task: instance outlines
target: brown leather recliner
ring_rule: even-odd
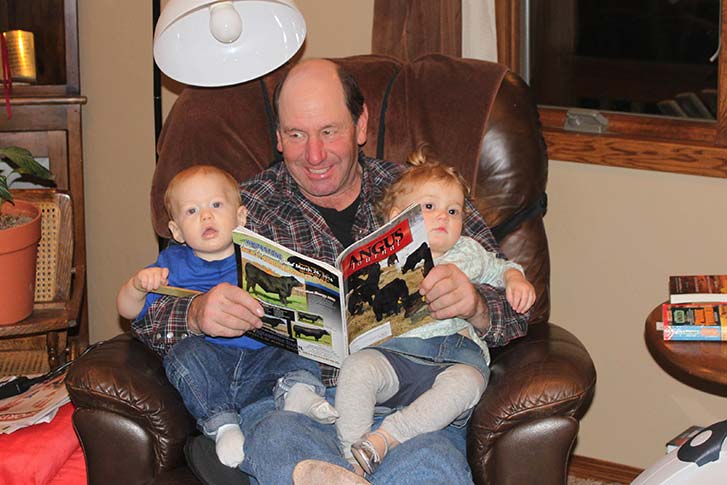
[[[543,220],[548,160],[536,109],[527,86],[514,74],[497,64],[429,55],[407,64],[385,56],[368,55],[336,59],[358,78],[369,109],[368,141],[363,148],[365,154],[401,162],[419,142],[427,141],[444,162],[457,166],[472,186],[475,203],[500,240],[505,255],[523,265],[538,294],[527,336],[492,350],[492,378],[469,424],[468,455],[476,483],[513,484],[565,484],[567,460],[579,428],[578,420],[587,407],[595,387],[596,375],[592,360],[583,345],[568,331],[549,322],[549,255]],[[98,484],[197,483],[185,462],[183,445],[195,426],[177,393],[166,379],[159,357],[129,335],[122,335],[100,345],[73,363],[66,382],[76,409],[73,420],[87,459],[89,482]],[[152,189],[152,209],[155,228],[161,236],[168,236],[160,195],[173,173],[196,162],[218,164],[242,180],[256,173],[280,155],[276,151],[270,104],[273,86],[283,71],[279,70],[260,80],[231,87],[210,89],[187,88],[178,99],[165,124],[159,146],[159,158]]]

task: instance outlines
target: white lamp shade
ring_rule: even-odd
[[[254,79],[274,70],[289,60],[302,46],[306,33],[306,27],[304,19],[292,0],[235,0],[226,2],[217,0],[169,0],[159,17],[154,36],[154,58],[161,71],[171,78],[186,84],[210,87],[231,85]],[[226,3],[232,5],[239,15],[242,25],[241,32],[238,38],[228,43],[217,40],[210,31],[210,14],[212,6]]]

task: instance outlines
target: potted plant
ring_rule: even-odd
[[[0,166],[0,269],[0,326],[15,323],[29,316],[33,308],[37,245],[41,235],[41,211],[31,203],[15,199],[9,189],[10,185],[17,180],[26,180],[47,185],[52,181],[52,174],[34,159],[31,153],[27,149],[16,147],[0,148],[0,159],[7,167]],[[9,180],[11,174],[16,174],[20,177]]]

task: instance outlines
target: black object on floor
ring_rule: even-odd
[[[250,480],[248,475],[236,468],[231,468],[224,465],[220,462],[216,454],[214,441],[202,435],[190,436],[185,444],[184,451],[188,464],[196,477],[206,485],[250,485]]]

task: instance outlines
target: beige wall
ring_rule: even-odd
[[[82,110],[86,204],[86,223],[88,262],[88,294],[91,342],[106,339],[121,332],[120,320],[115,311],[115,295],[118,288],[135,270],[152,262],[156,254],[156,242],[150,225],[149,188],[154,165],[154,136],[151,33],[152,18],[151,2],[144,0],[125,1],[122,9],[116,0],[79,0],[79,38],[82,94],[89,100]]]
[[[643,322],[647,312],[666,297],[666,276],[678,273],[727,272],[724,251],[727,232],[723,223],[725,180],[559,162],[551,162],[549,190],[551,205],[545,220],[551,243],[553,320],[572,331],[587,345],[600,375],[593,405],[584,419],[576,453],[637,466],[647,466],[662,454],[664,441],[691,424],[707,424],[724,418],[725,400],[692,389],[671,378],[654,363],[643,343]],[[127,1],[121,9],[115,0],[79,0],[82,89],[89,102],[83,109],[91,339],[95,341],[115,336],[122,329],[114,307],[115,290],[133,271],[155,258],[156,244],[149,222],[148,191],[154,165],[152,96],[151,7],[146,0]],[[298,0],[310,29],[305,56],[340,56],[369,52],[373,0]]]
[[[596,396],[582,424],[577,453],[643,467],[657,459],[663,452],[663,443],[691,424],[706,425],[725,418],[726,400],[688,387],[666,374],[650,356],[643,339],[645,316],[659,303],[667,299],[667,277],[671,274],[726,273],[725,246],[727,227],[724,223],[724,195],[727,191],[727,180],[552,161],[550,165],[549,192],[550,207],[546,219],[552,258],[552,321],[569,329],[581,339],[593,357],[598,373]]]

